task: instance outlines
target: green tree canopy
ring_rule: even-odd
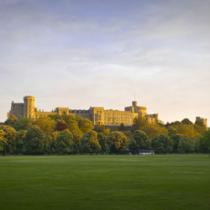
[[[93,131],[90,131],[84,135],[81,142],[82,150],[83,152],[88,153],[97,153],[101,151],[101,146],[98,140],[98,136],[97,132]]]
[[[184,137],[180,138],[178,145],[177,150],[178,153],[191,153],[195,152],[196,141],[191,138],[187,137]]]
[[[161,135],[166,135],[168,134],[168,130],[163,125],[156,123],[152,124],[148,123],[146,119],[142,118],[137,118],[134,120],[133,129],[134,130],[141,130],[145,132],[148,136],[151,139],[157,137]]]
[[[79,119],[78,125],[80,129],[83,133],[86,133],[92,130],[93,128],[93,123],[89,120],[85,118],[80,118],[82,119]]]
[[[16,150],[16,134],[17,136],[16,130],[12,127],[8,125],[1,125],[0,128],[0,130],[3,130],[4,132],[4,137],[7,143],[6,144],[5,152],[9,154],[14,154]]]
[[[6,150],[5,148],[6,148],[7,143],[7,139],[5,137],[6,135],[3,129],[0,129],[0,154],[5,154]]]
[[[150,140],[145,132],[141,130],[136,130],[133,135],[133,140],[131,146],[131,147],[134,153],[139,153],[140,150],[150,149],[151,148],[151,144]]]
[[[63,128],[61,124],[57,123],[57,126],[54,120],[50,118],[46,117],[42,118],[40,118],[36,120],[35,119],[34,125],[37,125],[43,132],[47,134],[51,134],[55,129],[55,127],[56,125],[58,130],[60,129],[62,130],[65,126],[64,124]]]
[[[210,128],[209,130],[205,132],[205,133],[200,140],[200,151],[204,153],[210,153]]]
[[[31,126],[33,127],[29,128],[26,134],[25,139],[25,153],[30,154],[42,154],[44,150],[45,138],[44,132],[37,126]]]
[[[29,129],[32,125],[33,121],[31,119],[23,118],[18,118],[15,124],[14,123],[14,128],[17,130],[25,130]]]
[[[67,129],[56,133],[55,141],[53,142],[54,150],[56,153],[61,154],[72,154],[73,152],[73,136],[71,132]]]
[[[160,135],[160,136],[153,139],[152,142],[152,147],[155,151],[157,153],[168,153],[172,152],[173,148],[173,143],[171,139],[167,136],[163,135]]]
[[[67,123],[63,120],[58,120],[56,123],[56,130],[58,131],[62,131],[68,128],[68,127]]]
[[[108,140],[110,147],[110,152],[113,153],[123,153],[127,152],[127,147],[129,142],[128,139],[124,133],[119,131],[114,131],[110,133]]]

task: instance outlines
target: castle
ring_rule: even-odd
[[[133,101],[131,106],[125,107],[124,111],[118,110],[113,110],[111,109],[107,110],[102,107],[91,107],[87,110],[74,110],[67,107],[58,107],[54,110],[50,112],[43,111],[39,110],[35,107],[35,97],[31,96],[25,96],[22,103],[18,103],[12,102],[10,111],[8,114],[9,116],[12,115],[16,116],[18,118],[22,118],[22,117],[30,119],[36,119],[45,117],[53,115],[78,115],[88,119],[92,121],[94,125],[115,126],[119,126],[123,124],[125,126],[132,126],[135,118],[141,117],[141,118],[146,120],[150,124],[154,124],[159,122],[158,114],[147,114],[147,108],[143,106],[138,106],[136,101]],[[196,123],[202,124],[208,127],[207,123],[207,119],[199,117],[196,117]]]
[[[12,102],[10,111],[8,115],[13,115],[18,118],[22,118],[22,117],[31,119],[35,119],[45,117],[52,115],[62,115],[64,114],[69,115],[73,114],[81,116],[90,119],[94,125],[115,126],[119,126],[123,124],[125,126],[132,126],[135,118],[140,117],[144,118],[148,123],[153,124],[158,122],[158,114],[147,114],[147,108],[142,106],[138,106],[136,101],[133,101],[131,106],[125,107],[125,111],[115,110],[107,110],[102,107],[91,107],[87,110],[73,110],[66,107],[58,107],[54,110],[50,112],[47,112],[39,110],[35,107],[35,97],[31,96],[25,96],[22,103],[18,103]]]

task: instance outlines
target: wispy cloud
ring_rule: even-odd
[[[209,108],[210,104],[207,94],[210,89],[210,46],[209,42],[210,32],[210,16],[209,12],[210,0],[199,1],[195,0],[184,0],[180,2],[173,0],[166,1],[160,0],[145,1],[141,0],[109,0],[105,1],[87,0],[64,0],[58,1],[50,0],[6,0],[0,2],[0,80],[1,106],[0,119],[5,119],[5,114],[9,108],[11,99],[17,99],[26,94],[33,94],[43,101],[43,104],[37,104],[47,109],[53,109],[52,104],[59,105],[59,103],[75,107],[87,107],[91,105],[101,105],[116,108],[121,108],[134,98],[143,100],[143,103],[151,107],[153,111],[159,112],[162,119],[166,121],[187,116],[193,118],[197,115],[204,115],[210,118]]]

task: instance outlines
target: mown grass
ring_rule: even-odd
[[[91,155],[89,156],[22,156],[0,157],[0,210],[7,210],[79,210],[83,209],[92,210],[195,210],[210,210],[210,159],[208,155],[157,155],[148,157],[136,156],[109,156]]]

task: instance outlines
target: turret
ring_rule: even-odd
[[[137,107],[137,101],[132,101],[132,105],[133,107]]]
[[[35,98],[32,96],[25,96],[24,99],[24,116],[25,118],[34,119],[35,117]]]
[[[194,122],[198,125],[201,125],[207,128],[208,126],[208,122],[206,118],[198,117],[196,117],[196,121]]]

